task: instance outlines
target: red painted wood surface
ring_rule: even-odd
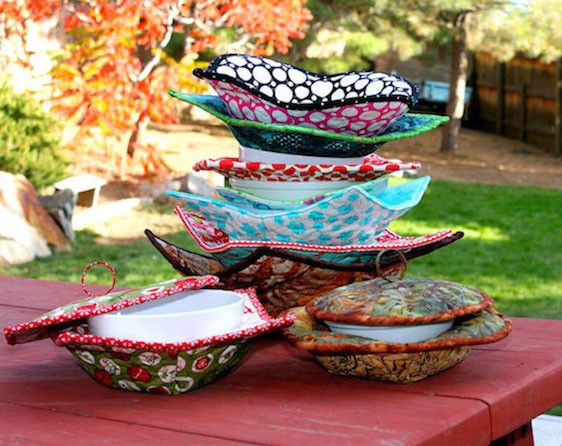
[[[46,340],[16,346],[0,345],[0,444],[65,444],[69,438],[83,435],[82,444],[111,444],[112,438],[143,444],[151,438],[164,444],[182,440],[187,444],[221,444],[236,442],[263,444],[316,444],[485,445],[517,429],[534,417],[562,401],[562,322],[515,318],[513,335],[498,343],[475,348],[463,363],[435,377],[411,385],[396,385],[330,375],[318,366],[310,355],[293,348],[276,336],[260,340],[235,371],[220,381],[198,391],[177,397],[169,397],[114,390],[99,386],[78,367],[68,352]],[[77,284],[0,277],[0,323],[1,327],[33,319],[44,311],[82,297]]]

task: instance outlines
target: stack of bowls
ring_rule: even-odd
[[[217,189],[220,200],[179,192],[168,193],[184,202],[176,210],[189,233],[203,251],[223,268],[239,271],[257,262],[261,256],[285,256],[284,260],[321,268],[334,267],[333,272],[351,270],[359,265],[371,265],[370,275],[346,274],[347,283],[374,277],[373,259],[383,250],[396,249],[412,259],[414,250],[438,243],[440,247],[463,236],[446,231],[415,238],[401,237],[388,230],[388,225],[416,205],[421,199],[431,178],[425,177],[393,186],[386,179],[391,172],[418,170],[420,163],[384,159],[374,153],[384,142],[413,136],[428,131],[446,121],[442,116],[407,114],[408,109],[417,101],[417,87],[400,76],[376,72],[354,72],[331,75],[314,74],[270,59],[229,53],[217,58],[205,70],[197,69],[193,74],[208,81],[218,95],[193,95],[171,92],[172,96],[206,110],[226,123],[240,144],[239,158],[202,159],[194,165],[194,170],[217,172],[225,176],[227,187]],[[277,305],[275,312],[294,305],[294,299]],[[285,281],[295,278],[285,263]],[[335,287],[343,284],[337,279]]]

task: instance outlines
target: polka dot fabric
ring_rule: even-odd
[[[360,136],[370,136],[384,132],[390,125],[402,116],[417,99],[417,88],[401,77],[378,72],[353,72],[334,75],[324,75],[314,74],[273,60],[251,56],[231,54],[218,57],[204,70],[196,69],[194,74],[209,81],[226,105],[231,115],[236,118],[267,123],[295,125]]]
[[[231,84],[223,82],[211,81],[212,85],[226,105],[231,115],[237,118],[266,123],[295,125],[340,133],[345,133],[360,136],[369,136],[381,133],[388,129],[390,125],[406,113],[408,109],[407,105],[397,101],[347,105],[320,110],[296,110],[286,109],[268,102]]]
[[[418,94],[417,87],[402,77],[380,72],[352,72],[329,75],[315,74],[271,59],[237,54],[226,54],[215,58],[205,70],[195,69],[194,75],[212,81],[221,81],[235,85],[269,102],[287,109],[313,110],[319,108],[327,108],[338,105],[357,104],[363,102],[399,101],[409,106],[416,104]]]
[[[414,162],[390,161],[373,154],[365,158],[363,164],[336,165],[330,164],[313,165],[295,164],[273,164],[254,162],[244,162],[236,158],[207,159],[196,162],[193,167],[194,171],[214,171],[223,175],[228,178],[233,178],[245,180],[255,180],[277,182],[338,181],[346,181],[363,182],[373,180],[394,171],[414,170],[420,168],[420,163]]]

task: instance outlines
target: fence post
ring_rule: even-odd
[[[496,86],[497,96],[496,119],[496,134],[504,134],[505,110],[505,99],[504,95],[505,79],[505,62],[496,62]]]
[[[562,156],[562,57],[556,61],[556,74],[554,78],[554,100],[556,101],[556,105],[554,108],[554,153],[559,156]]]
[[[521,124],[521,132],[520,130],[521,135],[520,137],[523,142],[527,142],[527,120],[528,122],[527,115],[527,87],[526,83],[522,83],[520,91],[520,102]]]

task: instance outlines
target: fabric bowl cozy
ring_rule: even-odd
[[[373,244],[342,245],[308,244],[272,241],[230,239],[226,233],[207,220],[178,206],[175,211],[190,236],[200,249],[206,253],[211,254],[224,265],[231,265],[245,259],[259,248],[278,249],[289,252],[295,252],[307,256],[327,261],[342,263],[360,263],[368,261],[377,256],[380,251],[392,249],[406,253],[411,250],[424,249],[428,246],[441,243],[460,234],[447,230],[416,237],[403,237],[387,229]]]
[[[341,193],[341,189],[335,192],[329,192],[318,195],[311,195],[301,199],[291,200],[272,200],[250,193],[230,187],[216,187],[216,194],[223,199],[242,208],[250,209],[278,211],[279,210],[287,210],[300,208],[305,205],[310,205],[329,197],[334,193]],[[363,183],[359,186],[372,195],[377,195],[383,192],[388,186],[388,177],[378,179]],[[349,187],[357,187],[357,185],[353,185]]]
[[[499,341],[511,333],[511,322],[503,316],[491,309],[485,310],[456,319],[452,328],[439,336],[422,342],[407,344],[381,342],[361,337],[330,332],[323,322],[317,320],[303,307],[287,310],[284,314],[296,317],[293,325],[283,330],[285,336],[295,347],[311,352],[323,368],[333,374],[401,383],[415,382],[443,371],[459,363],[468,356],[471,346]]]
[[[493,303],[492,299],[483,292],[449,281],[420,278],[406,278],[390,282],[383,279],[377,279],[338,288],[307,304],[307,310],[315,319],[340,323],[363,325],[400,325],[427,324],[446,321],[484,310],[491,307]]]
[[[174,244],[146,230],[145,234],[156,249],[170,264],[174,269],[184,276],[214,274],[220,278],[219,288],[236,289],[251,286],[256,288],[256,293],[262,304],[271,316],[276,316],[282,311],[292,307],[303,305],[335,288],[351,283],[376,278],[377,272],[373,257],[362,263],[341,263],[324,261],[320,259],[284,250],[265,248],[258,248],[247,257],[229,266],[222,265],[215,257],[190,251]],[[441,241],[404,252],[406,259],[410,260],[430,253],[453,242],[462,237],[462,233],[457,233]],[[396,253],[391,252],[381,257],[379,270],[386,274],[391,274],[401,265],[400,258]]]
[[[225,54],[214,59],[206,69],[194,69],[193,74],[208,81],[224,102],[232,115],[240,119],[260,122],[296,125],[361,136],[368,136],[383,132],[396,120],[402,116],[417,100],[418,90],[416,86],[400,76],[377,72],[352,72],[329,75],[316,74],[266,58],[236,54]]]
[[[169,191],[168,195],[178,198],[183,201],[190,210],[201,215],[209,222],[214,224],[231,238],[309,244],[341,245],[374,243],[391,222],[404,214],[419,203],[430,181],[430,176],[421,178],[386,188],[382,192],[373,194],[369,188],[360,185],[332,193],[327,197],[312,204],[293,209],[276,211],[240,208],[233,203],[181,192]]]
[[[51,336],[56,345],[66,347],[78,361],[82,367],[96,382],[112,388],[133,391],[177,395],[197,389],[218,379],[231,371],[249,349],[253,338],[262,334],[287,326],[292,323],[293,316],[285,316],[275,319],[270,317],[260,303],[253,289],[236,290],[244,299],[244,313],[241,325],[229,332],[186,342],[165,343],[137,341],[90,335],[84,319],[174,295],[183,291],[217,286],[219,278],[208,275],[199,277],[191,277],[154,284],[142,289],[117,292],[68,304],[51,311],[31,321],[4,328],[4,334],[9,344],[23,343]]]
[[[344,158],[366,156],[370,154],[386,142],[412,137],[429,131],[447,122],[448,118],[443,116],[426,114],[406,114],[396,121],[385,131],[375,136],[365,137],[294,125],[280,124],[271,124],[240,119],[232,116],[220,98],[212,95],[198,95],[169,91],[170,95],[180,100],[201,108],[226,123],[234,136],[242,146],[258,150],[306,156],[329,157],[340,157]]]

